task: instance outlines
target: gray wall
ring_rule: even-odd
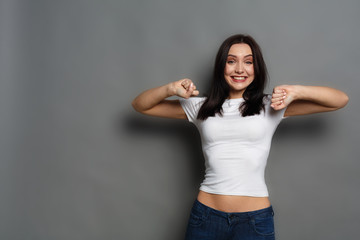
[[[356,0],[289,1],[285,0],[219,1],[200,0],[196,1],[135,0],[111,1],[39,1],[2,0],[0,4],[0,147],[0,239],[157,239],[182,239],[191,205],[196,196],[204,171],[200,140],[195,127],[186,121],[162,119],[142,116],[131,109],[131,101],[141,91],[186,77],[191,78],[202,92],[206,89],[217,49],[222,41],[231,34],[246,33],[253,35],[262,47],[271,78],[267,91],[280,84],[326,85],[338,88],[349,94],[350,101],[347,107],[336,112],[289,118],[283,121],[275,135],[266,174],[271,200],[276,212],[277,239],[315,239],[320,240],[357,239],[360,222],[359,193],[359,104],[360,14],[360,2]]]

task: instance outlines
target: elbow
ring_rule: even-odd
[[[138,112],[141,112],[136,100],[137,99],[134,99],[131,104],[134,110]]]
[[[342,102],[341,108],[345,107],[348,103],[349,101],[349,96],[347,94],[343,93]]]
[[[132,103],[131,104],[133,108],[136,112],[138,112],[142,114],[145,114],[146,111],[139,102],[136,98],[132,101]]]
[[[344,108],[348,103],[349,102],[349,98],[347,94],[343,93],[341,96],[340,98],[339,96],[339,104],[337,108],[338,109]]]

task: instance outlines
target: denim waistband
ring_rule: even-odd
[[[209,214],[210,212],[224,217],[227,218],[231,217],[235,217],[235,216],[241,219],[246,219],[250,218],[255,215],[268,212],[274,214],[272,206],[265,208],[253,211],[243,212],[225,212],[211,208],[212,207],[207,206],[196,199],[193,205],[193,208],[197,209],[199,211]]]

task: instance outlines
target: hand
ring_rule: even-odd
[[[296,86],[294,85],[281,85],[274,88],[271,101],[271,107],[275,110],[279,110],[284,108],[288,106],[291,102],[295,100],[296,92]]]
[[[200,91],[196,90],[196,86],[193,84],[192,80],[186,78],[175,82],[170,83],[170,88],[172,89],[173,95],[176,95],[180,97],[187,98],[191,97],[192,96],[196,96],[200,93],[198,92]]]

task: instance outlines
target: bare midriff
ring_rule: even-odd
[[[197,199],[202,203],[207,206],[220,211],[227,212],[244,212],[253,211],[269,207],[271,205],[268,197],[259,197],[243,196],[227,195],[213,194],[205,192],[200,190]]]

